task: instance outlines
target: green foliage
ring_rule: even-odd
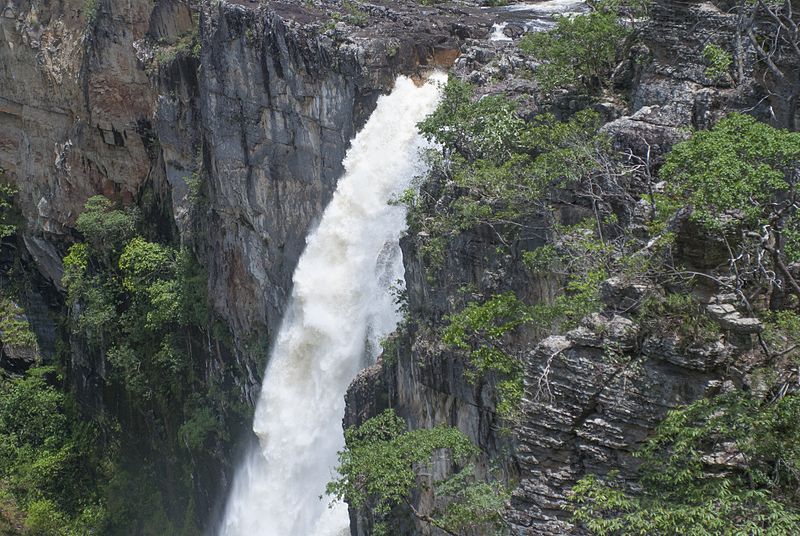
[[[135,212],[118,210],[106,198],[92,198],[87,204],[87,211],[78,218],[79,228],[87,240],[73,245],[65,256],[62,282],[67,289],[72,331],[86,342],[90,351],[96,352],[107,360],[107,381],[121,387],[128,396],[127,404],[142,413],[155,415],[168,433],[167,439],[176,447],[200,450],[211,435],[220,440],[227,440],[221,415],[226,405],[218,393],[212,396],[213,387],[204,382],[203,371],[193,359],[193,340],[203,340],[212,329],[206,289],[207,276],[190,251],[151,241],[137,234]],[[130,512],[123,506],[111,502],[109,506],[113,533],[127,530],[126,523],[145,523],[150,528],[141,528],[147,533],[157,533],[167,526],[164,510],[151,507],[147,516]],[[120,486],[130,501],[142,501],[139,489]],[[189,403],[200,386],[209,393],[203,404]]]
[[[179,433],[187,449],[202,452],[206,444],[206,440],[213,435],[221,433],[222,425],[219,418],[211,408],[207,407],[201,407],[196,409],[180,428]]]
[[[524,231],[529,219],[545,212],[548,197],[554,189],[568,185],[582,188],[584,183],[594,180],[597,168],[615,169],[610,157],[611,145],[607,137],[599,132],[600,123],[598,115],[591,111],[580,112],[564,123],[549,114],[541,114],[528,123],[516,114],[516,103],[503,96],[492,96],[474,100],[474,88],[451,77],[446,86],[439,107],[418,126],[425,137],[441,144],[442,153],[428,153],[431,180],[421,186],[418,193],[411,189],[401,199],[409,209],[409,226],[421,237],[420,249],[429,266],[438,267],[443,260],[447,239],[457,233],[483,225],[495,232],[502,243],[508,243]],[[443,207],[440,200],[448,201]]]
[[[345,12],[344,14],[337,11],[330,12],[331,19],[325,28],[326,31],[334,29],[337,22],[341,22],[342,21],[355,26],[364,27],[367,25],[369,18],[368,14],[364,11],[360,4],[356,2],[346,0],[341,4]]]
[[[668,182],[668,193],[694,207],[692,217],[708,231],[724,237],[731,261],[736,263],[736,286],[763,285],[769,288],[770,308],[777,310],[789,305],[784,297],[788,291],[800,298],[800,286],[786,266],[800,257],[800,221],[797,216],[797,186],[800,175],[800,133],[777,129],[744,115],[732,114],[722,120],[711,130],[698,132],[690,139],[676,146],[668,156],[660,173]]]
[[[412,490],[418,485],[420,475],[431,472],[434,455],[446,449],[454,463],[462,463],[479,451],[458,429],[441,426],[429,429],[407,431],[405,423],[390,409],[366,421],[359,428],[349,428],[345,433],[346,448],[339,453],[338,478],[327,484],[328,493],[340,499],[346,499],[351,506],[360,507],[369,506],[376,515],[375,534],[388,534],[387,517],[396,506],[410,504]],[[449,506],[440,517],[415,513],[422,520],[435,526],[452,531],[468,527],[473,529],[484,524],[494,524],[498,519],[498,502],[502,503],[503,493],[498,492],[495,497],[487,497],[499,489],[487,483],[484,487],[474,482],[472,466],[468,466],[455,478],[437,485],[437,499],[448,501]]]
[[[550,244],[528,251],[523,252],[523,262],[527,269],[533,273],[546,273],[551,271],[553,266],[558,261],[558,256],[556,248]]]
[[[22,309],[8,297],[0,296],[0,338],[3,344],[7,344],[13,347],[37,349],[37,344],[36,337]]]
[[[705,73],[708,78],[715,80],[726,76],[730,71],[733,61],[731,54],[718,45],[711,43],[704,47],[703,52],[703,57],[706,62],[707,66]]]
[[[599,293],[600,285],[610,272],[625,276],[627,271],[624,263],[632,261],[629,256],[625,256],[624,245],[605,242],[599,237],[595,222],[588,220],[570,226],[555,225],[554,230],[557,237],[554,253],[544,254],[551,257],[555,253],[556,259],[549,269],[563,278],[563,291],[557,296],[552,304],[537,304],[535,310],[536,324],[558,326],[562,331],[575,326],[588,314],[595,312],[601,308]],[[544,271],[544,266],[538,269]]]
[[[468,351],[468,359],[474,370],[467,373],[467,377],[472,383],[489,372],[498,375],[497,387],[499,396],[498,411],[503,416],[510,417],[514,414],[523,394],[522,363],[507,351],[507,335],[520,326],[533,320],[533,316],[529,307],[525,306],[511,291],[493,297],[480,304],[472,301],[458,313],[447,317],[448,324],[441,335],[444,343],[453,347]]]
[[[669,181],[670,192],[694,205],[696,216],[707,225],[718,228],[724,223],[724,215],[751,225],[767,223],[773,203],[783,199],[789,190],[794,191],[800,153],[800,134],[776,129],[745,115],[732,114],[721,120],[712,130],[696,132],[691,139],[674,147],[661,171],[662,176]]]
[[[204,207],[207,202],[207,198],[204,189],[204,183],[202,177],[199,173],[196,172],[189,176],[186,180],[188,191],[187,198],[191,206],[194,208]]]
[[[99,11],[99,4],[100,0],[84,0],[83,12],[85,21],[86,21],[87,25],[92,25],[96,21]]]
[[[0,481],[27,516],[24,534],[62,535],[84,534],[101,529],[104,521],[103,509],[96,492],[102,466],[96,429],[80,422],[70,413],[67,398],[50,384],[48,379],[54,376],[53,368],[33,368],[22,378],[4,381],[0,385]]]
[[[76,243],[69,247],[66,255],[63,260],[64,268],[64,274],[62,277],[62,282],[66,288],[76,287],[81,284],[89,267],[89,252],[86,243]],[[76,296],[72,296],[69,300],[73,300]]]
[[[510,492],[498,481],[486,482],[476,478],[474,467],[469,465],[444,481],[436,483],[435,488],[436,495],[440,497],[450,497],[451,501],[437,514],[440,524],[457,533],[465,533],[476,527],[484,527],[495,530],[498,535],[505,524],[502,516],[506,503],[510,498]]]
[[[159,65],[165,65],[170,63],[179,57],[189,57],[199,59],[201,53],[202,41],[199,35],[199,30],[197,27],[178,37],[174,44],[160,43],[155,57],[156,61]]]
[[[558,17],[555,28],[546,32],[529,33],[520,41],[520,46],[523,51],[544,62],[537,67],[535,75],[541,89],[548,93],[561,88],[574,87],[582,91],[594,92],[603,88],[606,84],[617,62],[622,45],[630,34],[630,30],[620,23],[618,13],[610,4],[601,2],[593,12],[583,15]]]
[[[108,527],[105,533],[122,535],[133,534],[179,534],[178,529],[169,520],[165,510],[166,502],[164,496],[155,484],[163,475],[157,474],[149,464],[138,463],[133,467],[117,467],[108,480],[105,492],[109,517]]]
[[[140,234],[137,211],[118,209],[106,198],[96,197],[87,201],[86,212],[78,217],[78,227],[86,240],[72,245],[64,258],[63,284],[66,289],[73,340],[78,340],[89,353],[105,361],[103,380],[125,410],[138,419],[144,416],[160,432],[147,437],[131,437],[132,432],[96,416],[103,424],[105,442],[125,445],[125,449],[113,449],[107,460],[94,461],[93,467],[107,470],[106,482],[94,485],[95,502],[86,502],[86,508],[102,503],[103,532],[73,529],[76,534],[100,533],[107,534],[197,534],[191,500],[193,487],[189,477],[192,469],[182,456],[220,452],[220,443],[229,441],[228,426],[248,413],[229,394],[225,385],[208,379],[205,361],[197,358],[198,353],[211,351],[211,345],[225,336],[208,310],[207,275],[190,250],[155,241]],[[96,510],[64,509],[56,499],[59,512],[67,516],[71,527],[88,523]],[[166,503],[161,493],[164,469],[169,469],[169,497],[182,502],[181,506]],[[154,453],[170,452],[170,459],[153,462]],[[183,522],[172,519],[179,507],[187,514]],[[50,458],[54,466],[62,463],[54,453]],[[43,507],[40,524],[50,519]],[[68,458],[72,450],[57,451]]]
[[[354,26],[365,27],[368,21],[368,16],[367,14],[358,3],[345,0],[342,4],[346,12],[346,21]]]
[[[47,500],[38,500],[30,503],[28,507],[27,516],[25,523],[25,534],[34,536],[58,536],[62,535],[66,536],[68,533],[66,529],[67,521],[64,514],[58,510],[52,502]]]
[[[187,370],[186,357],[178,348],[185,333],[181,328],[206,325],[208,321],[205,273],[199,268],[189,252],[146,240],[135,234],[135,220],[129,213],[113,209],[106,198],[92,198],[87,204],[87,211],[78,218],[79,227],[89,242],[75,244],[69,250],[64,260],[65,271],[62,281],[67,289],[75,320],[74,329],[88,337],[88,341],[106,353],[115,375],[127,386],[131,393],[148,400],[156,393],[166,394],[171,388],[166,379],[173,378],[179,386],[178,376]]]
[[[4,384],[0,403],[0,428],[4,433],[4,441],[41,447],[49,438],[59,436],[66,424],[66,417],[62,412],[65,396],[46,384],[45,375],[53,372],[51,368],[31,369],[27,377]]]
[[[489,96],[474,100],[474,87],[451,76],[443,89],[442,98],[435,111],[419,124],[419,130],[427,139],[436,141],[449,150],[456,150],[466,157],[473,159],[489,158],[496,163],[509,156],[518,144],[522,129],[525,123],[516,115],[516,104],[505,96]]]
[[[768,403],[741,391],[733,391],[711,399],[704,399],[669,414],[638,455],[642,460],[640,479],[641,490],[633,493],[619,484],[611,474],[608,480],[589,475],[574,488],[575,519],[596,535],[676,535],[758,534],[784,536],[796,534],[800,521],[800,480],[800,396],[792,394]]]
[[[669,221],[679,210],[685,206],[681,200],[662,193],[654,193],[652,197],[647,199],[648,205],[652,205],[652,212],[648,222],[648,231],[651,236],[664,235],[667,231],[667,225]]]
[[[83,236],[91,252],[105,259],[119,251],[127,241],[135,235],[139,216],[137,211],[133,209],[122,210],[114,207],[113,203],[107,198],[103,196],[93,196],[86,201],[84,210],[78,218],[76,224],[76,228]]]
[[[0,239],[11,236],[15,233],[20,220],[20,216],[14,205],[14,199],[18,191],[15,185],[2,182],[4,179],[4,171],[0,167]]]
[[[771,346],[773,350],[797,359],[800,353],[800,315],[796,312],[787,310],[771,312],[768,316],[763,336],[766,342]]]

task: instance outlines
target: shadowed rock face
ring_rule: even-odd
[[[19,188],[18,204],[23,216],[22,242],[32,263],[53,287],[47,294],[63,298],[61,257],[75,237],[74,223],[88,197],[101,193],[126,205],[139,205],[160,236],[189,245],[208,269],[211,304],[233,333],[232,352],[208,349],[205,359],[210,383],[235,370],[244,371],[234,379],[240,399],[255,402],[272,329],[276,326],[290,290],[292,274],[307,235],[332,195],[350,139],[370,114],[379,95],[388,91],[399,73],[421,77],[433,67],[449,68],[465,38],[485,36],[490,26],[477,9],[451,6],[424,8],[412,1],[371,3],[354,21],[340,3],[162,0],[98,0],[96,11],[87,14],[85,0],[11,0],[0,7],[0,169]],[[77,338],[71,338],[69,379],[87,412],[110,407],[107,398],[117,396],[104,390],[106,367],[101,356],[89,354]],[[226,468],[211,466],[198,469],[199,509],[210,510],[215,492],[226,487]],[[200,200],[188,195],[192,176],[202,184]],[[195,31],[202,45],[198,55],[186,45]],[[36,330],[53,338],[54,327],[49,323]],[[47,307],[65,315],[57,299],[48,301]],[[146,427],[133,432],[145,437],[158,431]],[[34,324],[46,315],[29,315]]]
[[[485,32],[489,26],[471,13],[435,10],[435,19],[420,12],[416,4],[394,3],[370,6],[365,28],[339,23],[331,29],[328,9],[341,9],[340,5],[310,7],[302,2],[270,3],[252,10],[253,2],[206,5],[201,12],[202,49],[199,70],[158,71],[163,88],[154,125],[159,140],[165,140],[163,154],[178,228],[186,235],[189,223],[185,179],[202,164],[203,179],[207,181],[208,203],[193,224],[208,261],[210,293],[215,310],[229,322],[241,351],[256,340],[261,345],[280,320],[282,309],[290,290],[292,274],[307,235],[332,195],[350,139],[370,114],[379,95],[388,91],[399,73],[421,76],[433,68],[447,68],[457,55],[461,35]],[[246,356],[248,396],[252,402],[264,364]]]

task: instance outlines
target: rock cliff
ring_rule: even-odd
[[[508,254],[515,262],[503,262],[496,252],[501,244],[490,231],[469,231],[448,242],[443,265],[431,275],[419,247],[422,238],[410,235],[403,242],[408,298],[408,320],[399,330],[391,353],[362,373],[349,389],[345,426],[356,426],[389,406],[416,428],[444,422],[463,430],[487,455],[480,472],[492,470],[514,490],[507,514],[513,535],[557,535],[582,533],[570,522],[567,495],[582,476],[619,471],[623,478],[632,478],[639,463],[632,455],[670,409],[718,391],[723,379],[731,379],[730,369],[750,350],[749,334],[759,322],[711,303],[710,310],[733,314],[740,323],[719,321],[729,331],[724,343],[686,345],[668,333],[644,333],[633,306],[642,290],[613,279],[604,282],[604,312],[584,319],[581,326],[564,334],[540,338],[537,325],[520,331],[510,345],[524,356],[524,395],[519,418],[509,423],[497,417],[492,377],[475,385],[465,379],[463,362],[440,341],[443,318],[463,307],[465,290],[480,295],[512,290],[527,303],[545,301],[556,292],[556,282],[528,275],[507,266],[520,266],[522,250],[537,247],[542,243],[519,244]],[[665,152],[696,128],[707,128],[730,110],[747,110],[779,126],[793,122],[793,111],[782,106],[767,87],[756,82],[754,57],[743,58],[741,83],[709,79],[701,52],[711,34],[727,42],[735,42],[736,20],[721,2],[675,2],[661,0],[654,2],[640,42],[613,75],[617,90],[626,95],[626,102],[607,101],[595,104],[617,149],[636,155],[656,168]],[[477,84],[482,94],[504,93],[519,98],[529,115],[544,111],[568,115],[577,102],[557,99],[548,108],[524,73],[533,68],[509,41],[468,41],[454,69],[461,78]],[[685,227],[677,233],[681,259],[701,270],[712,266],[710,240]],[[370,511],[352,510],[353,535],[369,535],[372,524]],[[423,512],[432,506],[431,486],[423,486],[414,499]],[[436,529],[420,524],[402,529],[403,534],[442,534]],[[449,475],[448,464],[438,464],[429,478],[434,481]],[[608,360],[608,348],[614,348],[624,359]],[[578,221],[579,215],[562,214],[562,221]],[[637,210],[629,205],[620,214]]]
[[[484,35],[489,27],[474,8],[421,8],[410,2],[375,3],[355,10],[340,3],[158,0],[108,1],[66,1],[11,0],[0,11],[0,168],[19,191],[15,200],[21,215],[18,250],[31,269],[42,274],[35,309],[48,305],[51,315],[65,317],[62,256],[78,236],[73,227],[88,197],[99,194],[140,210],[157,237],[192,249],[207,272],[211,308],[230,334],[198,345],[207,384],[227,384],[231,397],[251,406],[256,399],[272,330],[278,322],[291,286],[291,276],[308,233],[331,197],[349,141],[398,74],[420,76],[432,68],[449,68],[465,37]],[[68,328],[57,334],[67,349],[69,381],[87,415],[116,411],[127,434],[145,443],[163,441],[160,423],[126,415],[121,393],[106,389],[108,365],[102,355],[94,355]],[[208,460],[194,463],[197,514],[202,524],[225,491],[234,452],[217,444]],[[56,360],[53,324],[30,314],[46,361]],[[243,432],[230,422],[224,424],[235,439]],[[162,445],[181,458],[180,445]],[[170,515],[182,516],[179,505]]]
[[[505,93],[519,99],[527,117],[545,110],[564,118],[585,104],[573,94],[545,103],[528,73],[534,67],[516,46],[524,26],[508,12],[461,3],[426,6],[409,1],[377,1],[357,5],[339,1],[169,0],[8,0],[0,10],[0,169],[18,191],[15,202],[21,216],[17,240],[5,242],[0,263],[5,278],[21,262],[28,284],[20,298],[37,338],[35,353],[21,351],[4,338],[0,366],[16,375],[37,360],[64,365],[69,389],[89,416],[111,411],[133,441],[130,451],[158,443],[170,518],[192,517],[206,527],[230,481],[234,439],[247,433],[240,418],[222,424],[229,441],[216,441],[201,458],[193,458],[172,440],[179,424],[155,415],[130,415],[119,390],[109,389],[106,356],[91,352],[70,329],[61,259],[78,235],[74,227],[87,199],[100,193],[127,207],[138,207],[159,240],[190,249],[207,272],[209,301],[222,329],[194,336],[204,386],[222,385],[231,400],[251,408],[257,397],[269,345],[291,289],[292,275],[306,238],[333,193],[349,141],[399,73],[417,77],[437,67],[477,84],[481,94]],[[625,478],[637,468],[632,452],[671,408],[720,388],[733,358],[744,353],[756,322],[710,289],[703,304],[730,334],[723,345],[685,345],[669,337],[647,336],[631,305],[640,289],[610,279],[603,285],[604,309],[565,334],[543,337],[535,328],[521,330],[511,342],[524,355],[525,389],[520,420],[510,427],[497,417],[493,377],[474,385],[464,378],[464,362],[441,344],[435,330],[465,302],[465,294],[513,290],[530,303],[551,301],[558,283],[547,277],[531,278],[521,265],[498,255],[496,235],[481,229],[462,234],[449,243],[443,267],[430,275],[416,235],[403,239],[409,318],[396,337],[393,351],[360,375],[348,391],[345,425],[355,425],[391,406],[415,429],[445,422],[461,429],[486,453],[477,471],[494,474],[514,489],[507,516],[516,534],[566,534],[577,532],[564,508],[568,490],[582,475],[618,469]],[[594,104],[616,146],[656,166],[667,149],[687,136],[687,129],[708,127],[729,110],[745,110],[777,125],[792,126],[798,121],[791,100],[779,98],[794,81],[770,81],[751,54],[740,57],[737,81],[709,79],[701,53],[709,35],[732,40],[738,23],[725,2],[656,0],[637,45],[612,78],[620,98]],[[681,227],[677,245],[684,259],[701,269],[714,253],[689,227]],[[191,465],[192,512],[173,484],[180,465]],[[587,10],[580,2],[553,2],[535,16],[535,27],[552,25],[552,9]],[[370,533],[371,512],[352,510],[353,535]],[[544,239],[531,239],[502,254],[519,261],[522,252],[544,244]],[[403,534],[428,534],[406,516],[396,527]],[[413,501],[424,509],[433,500],[429,492],[420,488]],[[561,207],[563,221],[577,221],[581,208]],[[602,358],[611,345],[626,359],[610,362]],[[429,478],[443,478],[452,468],[441,462]],[[636,212],[635,205],[618,210],[624,216]]]

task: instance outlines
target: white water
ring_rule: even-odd
[[[536,32],[549,30],[555,26],[557,16],[563,16],[570,17],[587,12],[591,10],[585,0],[546,0],[548,1],[527,2],[510,4],[503,6],[483,7],[485,11],[496,15],[496,20],[489,35],[489,41],[503,42],[512,41],[503,31],[510,22],[523,27],[526,32]]]
[[[331,499],[324,495],[326,483],[331,479],[344,441],[341,425],[344,412],[344,395],[349,384],[375,351],[379,339],[394,330],[399,318],[390,287],[404,274],[398,240],[405,227],[404,209],[386,202],[407,187],[412,177],[420,172],[418,154],[423,143],[415,125],[433,110],[439,98],[439,86],[445,79],[437,75],[433,81],[418,87],[408,78],[399,77],[391,94],[380,98],[366,125],[355,138],[344,162],[345,173],[315,232],[308,239],[294,276],[293,292],[267,368],[252,427],[259,438],[258,448],[254,448],[237,472],[220,534],[224,536],[337,536],[348,533],[349,522],[346,505],[339,503],[330,508]]]
[[[492,28],[492,32],[489,38],[490,41],[512,41],[512,39],[504,34],[503,30],[505,29],[508,24],[507,22],[493,24]]]

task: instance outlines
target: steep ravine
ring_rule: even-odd
[[[416,75],[434,66],[449,67],[463,37],[486,34],[489,26],[476,11],[430,8],[426,15],[413,3],[373,4],[363,28],[346,21],[327,28],[330,12],[342,10],[339,4],[272,3],[165,0],[43,2],[15,0],[3,8],[0,29],[0,167],[19,190],[16,201],[23,217],[19,240],[31,268],[43,274],[46,287],[40,290],[56,317],[64,317],[61,257],[77,235],[73,228],[87,198],[101,193],[124,206],[137,206],[160,239],[190,247],[208,273],[208,295],[214,312],[228,331],[197,346],[206,383],[226,386],[233,402],[254,405],[271,338],[290,293],[291,277],[308,233],[331,197],[349,141],[374,108],[377,97],[390,89],[397,74]],[[68,336],[68,326],[60,335],[67,348],[66,374],[86,416],[115,411],[127,436],[174,453],[163,458],[168,481],[171,464],[188,457],[151,419],[132,416],[115,401],[124,395],[107,387],[108,365],[101,356],[87,352],[79,337]],[[195,514],[201,527],[226,493],[235,449],[218,444],[208,447],[208,458],[192,460]],[[237,419],[222,424],[233,445],[244,431]],[[40,338],[52,338],[53,325],[28,316]],[[53,342],[41,341],[44,361],[53,361]],[[168,513],[182,519],[181,499],[176,498]],[[169,496],[172,484],[163,481],[162,491]]]

